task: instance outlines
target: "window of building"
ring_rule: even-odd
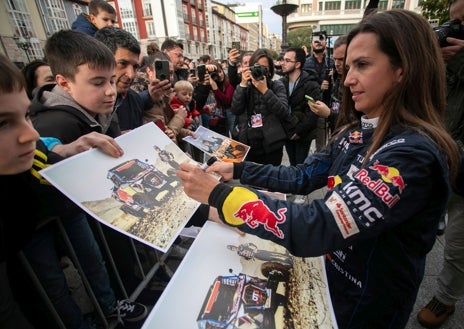
[[[193,24],[198,24],[197,19],[197,18],[196,14],[194,10],[192,10],[191,13],[191,19]]]
[[[35,36],[34,30],[32,26],[32,22],[27,5],[27,2],[24,0],[3,0],[7,11],[11,26],[15,27],[14,28],[14,35],[29,41],[30,43],[30,47],[27,51],[27,54],[30,60],[43,57],[43,53],[42,48],[38,40]]]
[[[182,4],[182,12],[184,21],[188,21],[188,8],[186,4]]]
[[[143,3],[143,13],[144,17],[153,16],[152,13],[151,1],[149,0],[144,0]]]
[[[188,24],[184,24],[185,38],[186,40],[190,40],[191,36],[190,32],[190,28]]]
[[[124,29],[129,32],[137,39],[139,39],[138,31],[137,28],[137,24],[133,21],[126,21],[122,24],[123,29]]]
[[[5,0],[9,17],[16,31],[16,35],[23,36],[32,36],[32,28],[31,19],[29,14],[24,0],[17,0],[13,1],[9,0]]]
[[[388,0],[380,0],[378,6],[378,10],[380,11],[389,9],[388,8]]]
[[[322,1],[320,2],[319,3],[319,11],[324,11],[340,10],[341,8],[341,1]]]
[[[325,31],[329,36],[332,35],[341,35],[346,34],[356,25],[354,24],[334,24],[332,25],[321,25],[320,28],[321,31]]]
[[[307,13],[311,13],[312,9],[312,4],[301,4],[300,7],[300,11],[302,14]]]
[[[61,30],[68,29],[70,29],[68,21],[58,20],[52,20],[48,23],[50,23],[49,27],[51,28],[50,34],[51,32],[52,34]]]
[[[75,16],[76,17],[82,13],[83,12],[82,7],[78,4],[74,3],[72,6],[73,13]]]
[[[361,9],[361,0],[350,0],[345,2],[345,10]]]
[[[48,26],[51,30],[48,32],[54,33],[60,30],[65,29],[70,29],[69,21],[67,17],[65,9],[62,1],[54,0],[48,0],[43,2],[44,7],[46,11],[47,16]]]
[[[120,12],[122,19],[129,18],[133,18],[134,16],[132,8],[122,8],[121,6],[120,11]]]
[[[50,0],[44,2],[44,4],[47,11],[48,16],[51,18],[55,18],[66,19],[66,13],[62,1]]]
[[[405,5],[405,1],[403,0],[393,0],[392,3],[392,8],[399,8],[403,9]]]
[[[146,24],[148,34],[148,38],[151,39],[155,39],[156,37],[155,26],[153,21],[147,21]]]

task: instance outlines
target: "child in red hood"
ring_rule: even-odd
[[[175,112],[177,108],[184,107],[187,109],[188,114],[185,119],[185,123],[184,128],[195,130],[200,124],[200,114],[196,108],[196,103],[193,97],[193,93],[194,89],[192,84],[186,80],[178,80],[174,85],[175,96],[171,99],[170,106]]]

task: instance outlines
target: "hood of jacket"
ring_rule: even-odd
[[[90,114],[87,110],[76,102],[72,97],[56,84],[50,84],[44,86],[38,90],[34,97],[30,110],[31,110],[31,115],[36,115],[43,111],[54,110],[63,110],[69,112],[88,124],[90,127],[100,126],[103,134],[104,134],[110,125],[112,116],[114,111],[110,114],[99,114],[95,117]]]

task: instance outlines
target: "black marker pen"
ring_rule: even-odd
[[[205,170],[215,162],[218,160],[217,157],[214,156],[210,158],[206,162],[200,165],[200,167],[203,171]]]

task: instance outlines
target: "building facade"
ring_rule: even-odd
[[[299,6],[296,12],[288,16],[287,20],[288,30],[292,30],[301,27],[311,26],[314,31],[326,31],[328,35],[339,35],[346,34],[356,23],[360,21],[370,0],[293,0],[289,1]],[[418,0],[380,0],[378,6],[378,10],[386,10],[394,8],[403,8],[420,13],[420,9],[418,6]]]
[[[170,38],[178,40],[184,47],[184,55],[196,60],[205,53],[216,59],[225,59],[233,41],[240,41],[242,51],[254,50],[260,47],[268,48],[278,53],[280,51],[281,37],[275,34],[269,35],[266,26],[261,23],[237,23],[236,14],[237,6],[225,5],[215,0],[113,0],[108,2],[115,7],[117,14],[117,24],[134,35],[141,43],[142,53],[146,53],[146,45],[151,42],[156,42],[160,46],[165,39]],[[43,49],[46,39],[52,34],[61,29],[69,29],[72,23],[81,12],[88,12],[88,0],[77,1],[67,0],[0,0],[0,50],[20,67],[29,61],[44,57]],[[369,0],[287,0],[286,3],[298,4],[298,9],[287,17],[288,31],[301,27],[311,26],[314,31],[325,31],[329,35],[339,35],[347,33],[362,17]],[[394,8],[402,8],[419,12],[418,0],[379,0],[379,11]],[[274,4],[281,4],[282,0],[277,0]]]

